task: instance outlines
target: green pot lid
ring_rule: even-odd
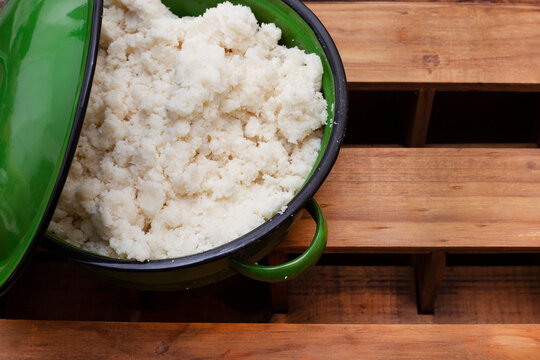
[[[21,270],[47,228],[64,184],[76,146],[88,100],[96,59],[101,23],[102,0],[7,0],[0,11],[0,296],[5,293]]]

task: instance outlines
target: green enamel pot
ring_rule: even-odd
[[[321,209],[313,197],[329,173],[338,155],[346,125],[347,97],[345,72],[338,52],[329,34],[314,14],[299,0],[242,0],[230,2],[249,6],[259,21],[275,23],[282,31],[281,44],[318,54],[324,64],[323,93],[328,103],[328,117],[320,153],[309,177],[282,214],[278,214],[251,232],[225,245],[194,255],[170,259],[141,262],[106,257],[78,248],[46,231],[64,184],[77,143],[87,104],[94,72],[101,24],[102,0],[8,0],[0,12],[0,158],[2,166],[0,170],[0,295],[6,291],[23,268],[38,243],[57,255],[75,261],[104,278],[119,284],[143,290],[170,290],[194,288],[218,281],[238,273],[257,280],[271,282],[291,279],[316,263],[325,248],[328,234],[327,224]],[[312,242],[305,252],[291,261],[277,266],[265,266],[256,264],[279,244],[302,215],[304,209],[312,216],[317,226]],[[163,0],[177,16],[196,16],[221,2],[216,0]]]

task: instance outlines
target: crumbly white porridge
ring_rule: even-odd
[[[315,162],[321,145],[322,129],[327,119],[327,104],[320,91],[323,71],[319,56],[277,44],[282,32],[273,24],[259,24],[249,8],[226,2],[206,11],[203,16],[178,18],[158,0],[105,0],[101,38],[97,67],[84,126],[66,184],[49,229],[58,236],[82,248],[105,255],[142,261],[183,256],[204,251],[226,243],[250,231],[284,208],[304,182]]]

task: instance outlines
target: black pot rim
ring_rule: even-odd
[[[316,193],[330,172],[337,158],[344,135],[346,126],[348,103],[345,71],[338,51],[329,33],[312,11],[299,0],[281,0],[299,14],[315,33],[327,57],[334,77],[335,99],[334,119],[331,133],[327,147],[317,167],[305,185],[289,203],[286,210],[281,214],[277,214],[260,226],[248,233],[228,243],[213,249],[192,255],[182,257],[142,262],[131,260],[116,259],[87,252],[76,247],[61,242],[46,234],[43,245],[53,253],[85,265],[111,270],[137,272],[173,271],[181,268],[200,265],[222,259],[234,255],[241,256],[242,249],[259,241],[263,241],[264,236],[280,228],[291,217],[295,216]],[[97,31],[99,43],[99,28],[92,31]],[[67,176],[68,168],[64,172]],[[91,83],[87,84],[90,89]]]

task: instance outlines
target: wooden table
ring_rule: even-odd
[[[316,197],[328,218],[330,230],[326,256],[337,256],[337,264],[324,282],[314,276],[304,283],[305,306],[316,303],[318,296],[359,285],[365,275],[366,288],[396,286],[404,293],[396,304],[393,297],[378,298],[354,308],[355,312],[371,311],[370,322],[378,322],[376,305],[396,312],[391,324],[331,324],[341,317],[333,312],[351,308],[344,296],[341,303],[326,307],[325,324],[285,323],[299,317],[271,314],[269,310],[287,311],[287,287],[281,284],[270,287],[239,278],[189,293],[147,293],[115,287],[94,277],[70,263],[40,251],[20,281],[0,302],[0,358],[201,358],[298,358],[429,359],[438,358],[481,359],[537,359],[540,352],[540,303],[536,289],[538,262],[529,261],[525,286],[510,286],[519,276],[507,276],[500,267],[502,281],[489,281],[495,272],[486,272],[482,296],[486,303],[498,301],[488,293],[490,285],[516,294],[515,299],[520,300],[519,292],[531,288],[529,302],[511,305],[528,309],[529,318],[519,318],[519,324],[488,324],[507,321],[495,316],[480,324],[463,324],[469,320],[450,311],[445,319],[453,324],[430,324],[434,315],[400,315],[404,299],[413,304],[416,291],[419,312],[434,312],[437,290],[446,280],[458,282],[463,273],[452,271],[452,277],[444,279],[447,254],[478,253],[538,253],[540,246],[540,155],[536,146],[540,132],[540,113],[540,8],[535,0],[483,3],[433,2],[307,2],[333,35],[346,67],[351,103],[347,140],[334,169]],[[342,257],[366,254],[387,254],[411,257],[414,270],[395,277],[394,267],[381,266],[371,270],[342,264]],[[307,216],[268,260],[277,263],[306,248],[315,227]],[[509,137],[529,140],[503,145],[496,139],[507,138],[502,130],[480,139],[474,136],[495,125],[497,129],[521,130]],[[481,125],[476,133],[472,126],[444,116],[463,105],[462,115]],[[381,145],[381,129],[402,139]],[[429,142],[431,132],[438,130],[446,144]],[[451,140],[458,134],[470,134],[472,141],[466,144]],[[499,115],[490,109],[510,109],[511,121]],[[385,282],[372,274],[384,274],[395,281]],[[516,126],[499,126],[510,121]],[[325,311],[324,301],[316,306]],[[446,137],[441,129],[451,129]],[[309,314],[301,321],[309,322]]]

